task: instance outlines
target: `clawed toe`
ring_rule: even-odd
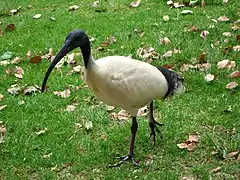
[[[124,163],[124,162],[131,161],[133,165],[137,166],[140,164],[138,163],[134,160],[133,155],[127,155],[119,157],[120,161],[118,163],[108,166],[111,167],[117,167]]]

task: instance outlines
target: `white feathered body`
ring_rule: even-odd
[[[166,94],[168,90],[168,84],[166,79],[162,73],[155,67],[147,63],[122,56],[110,56],[95,60],[90,60],[87,69],[85,69],[85,81],[88,86],[92,91],[97,98],[107,104],[112,106],[121,107],[129,112],[132,116],[136,116],[137,110],[143,106],[149,103],[153,100],[157,98],[163,98]]]

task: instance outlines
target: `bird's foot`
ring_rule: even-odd
[[[119,162],[109,166],[112,167],[117,167],[123,164],[124,162],[131,161],[134,166],[138,166],[140,164],[134,160],[133,155],[129,154],[124,156],[119,157],[120,161]]]
[[[161,124],[157,122],[154,120],[153,123],[149,123],[150,129],[151,130],[149,138],[150,140],[152,136],[153,140],[153,144],[155,147],[156,138],[156,136],[155,129],[158,134],[161,141],[162,138],[163,140],[163,135],[157,126],[163,127],[162,126],[165,124]]]

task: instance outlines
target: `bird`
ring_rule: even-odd
[[[98,99],[106,104],[117,107],[120,107],[128,111],[132,118],[131,131],[128,154],[120,157],[120,161],[112,166],[115,167],[120,165],[125,162],[130,161],[134,165],[138,165],[140,164],[134,160],[134,148],[136,133],[138,129],[137,116],[138,109],[146,105],[149,105],[149,120],[150,134],[149,138],[152,138],[155,146],[156,131],[162,139],[162,134],[158,128],[158,126],[163,126],[155,120],[153,114],[153,101],[156,99],[164,99],[178,92],[183,92],[185,87],[184,84],[184,78],[174,71],[163,67],[157,67],[142,61],[123,56],[108,56],[95,60],[91,54],[91,47],[89,37],[83,29],[77,29],[68,33],[68,34],[62,47],[48,68],[42,83],[41,91],[44,92],[47,81],[50,74],[57,63],[67,54],[76,48],[80,48],[83,57],[84,67],[84,80],[88,87]]]

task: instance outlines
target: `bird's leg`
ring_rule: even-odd
[[[136,163],[135,161],[133,157],[134,157],[134,145],[136,134],[138,127],[138,126],[137,122],[136,117],[133,117],[132,119],[131,134],[130,142],[129,147],[129,151],[128,155],[122,156],[120,158],[120,162],[110,166],[111,167],[115,167],[120,166],[123,162],[128,161],[132,161],[133,165],[138,165],[137,161]]]
[[[163,137],[162,133],[161,132],[158,128],[157,126],[163,126],[163,124],[161,124],[154,120],[153,113],[153,101],[150,103],[149,112],[150,110],[149,115],[149,123],[150,129],[151,133],[150,131],[150,136],[149,138],[153,137],[153,145],[155,145],[156,138],[155,138],[156,136],[155,129],[156,131],[159,135],[160,139],[164,138]]]

